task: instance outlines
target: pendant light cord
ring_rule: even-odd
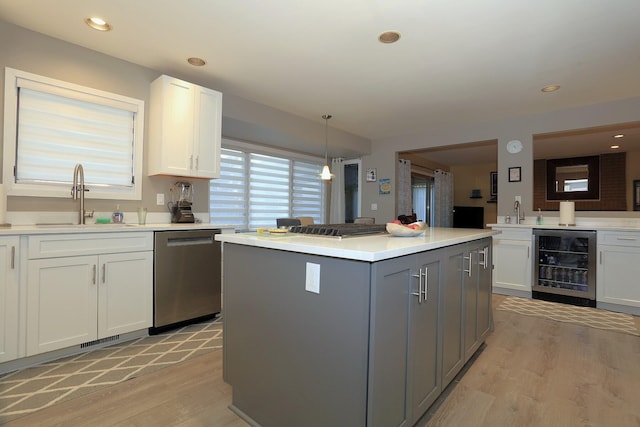
[[[328,165],[328,120],[332,118],[332,116],[328,114],[326,114],[321,117],[325,120],[325,165]]]

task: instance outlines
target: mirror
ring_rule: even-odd
[[[599,156],[590,156],[588,157],[580,157],[560,159],[551,159],[546,161],[546,165],[547,177],[546,182],[547,200],[598,200],[600,195],[600,183]]]
[[[633,195],[631,183],[636,179],[640,179],[640,123],[639,121],[576,129],[533,135],[534,180],[533,185],[533,208],[550,211],[559,210],[559,201],[564,200],[576,201],[576,211],[631,211],[633,206]],[[551,197],[547,198],[548,188],[547,160],[586,157],[599,156],[599,175],[595,175],[593,179],[599,179],[599,184],[602,189],[599,193],[599,198],[586,199],[584,191],[571,191],[555,192],[555,183],[552,188]],[[590,166],[588,175],[592,175],[593,171]],[[555,164],[556,167],[570,166]],[[556,178],[554,173],[553,177],[554,183]]]

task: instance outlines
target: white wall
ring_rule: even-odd
[[[150,82],[165,71],[150,69],[31,31],[0,20],[0,94],[4,95],[4,67],[9,67],[73,83],[145,100],[146,118],[144,141],[145,153],[149,137],[147,132]],[[323,111],[319,111],[317,121],[310,120],[238,97],[230,93],[223,93],[223,136],[275,146],[322,157],[325,149]],[[170,201],[169,187],[177,178],[157,177],[146,177],[146,160],[143,172],[143,201],[121,201],[91,200],[86,208],[109,212],[113,210],[118,203],[123,211],[134,211],[136,207],[142,205],[155,212],[166,212],[166,206],[156,206],[156,193],[165,193],[165,200]],[[329,145],[329,156],[357,157],[372,150],[370,140],[331,127]],[[8,197],[8,211],[73,211],[77,206],[68,199],[17,197]],[[208,180],[193,180],[195,191],[194,209],[199,212],[208,212]],[[215,81],[191,81],[216,90]],[[0,146],[0,178],[2,167],[2,142]],[[3,112],[4,103],[0,101],[0,118],[4,117]],[[3,135],[3,120],[0,120],[0,136]],[[187,79],[179,73],[173,72],[174,77]]]
[[[392,178],[392,195],[379,195],[376,187],[365,185],[363,192],[363,216],[375,216],[377,222],[386,222],[395,217],[395,166],[396,152],[495,139],[498,139],[498,200],[497,215],[501,216],[512,210],[515,195],[520,195],[526,215],[533,215],[532,199],[533,187],[533,153],[532,140],[534,134],[553,132],[635,121],[640,120],[640,97],[581,107],[525,117],[506,119],[500,121],[436,129],[423,134],[384,139],[374,140],[372,146],[372,154],[363,157],[363,170],[370,168],[377,168],[379,178]],[[525,145],[521,153],[513,155],[506,152],[506,143],[513,139],[519,139]],[[508,167],[522,167],[522,181],[518,183],[507,182]],[[615,212],[598,212],[594,214],[601,217],[613,217],[636,214]],[[371,211],[371,203],[377,203],[378,211]]]

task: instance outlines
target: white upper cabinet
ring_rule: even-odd
[[[151,83],[149,131],[148,174],[210,179],[219,177],[222,111],[222,93],[164,75]]]

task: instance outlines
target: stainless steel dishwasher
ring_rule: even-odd
[[[220,229],[198,230],[166,231],[155,232],[154,287],[154,324],[148,331],[153,334],[169,329],[213,317],[221,311],[221,243],[214,240],[214,235],[220,233]]]

